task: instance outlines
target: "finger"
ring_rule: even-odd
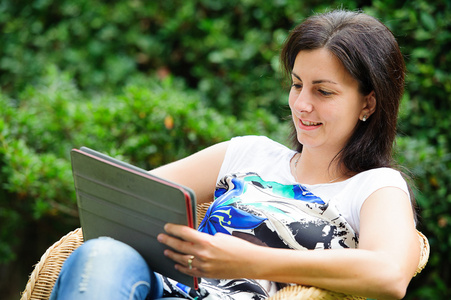
[[[164,251],[164,255],[172,260],[177,263],[184,266],[189,267],[189,262],[191,262],[191,267],[194,259],[191,259],[192,255],[184,254],[173,251],[169,249],[167,249]]]
[[[177,264],[175,265],[175,269],[185,274],[195,277],[203,277],[200,275],[202,275],[199,269],[195,264],[195,259],[194,259],[191,265],[191,268],[189,265],[187,266],[183,264]]]
[[[179,264],[178,264],[176,265],[175,266],[176,270],[185,274],[195,277],[203,277],[197,268],[193,266],[190,270],[189,268]]]
[[[196,259],[196,257],[192,255],[181,254],[170,250],[165,250],[164,255],[176,262],[175,268],[180,271],[187,274],[191,274],[190,275],[195,273],[197,269],[195,265],[197,264]]]
[[[193,250],[193,245],[191,242],[187,242],[182,240],[177,237],[175,237],[165,234],[159,234],[157,238],[159,242],[171,248],[180,253],[184,254],[191,253]]]
[[[199,236],[199,232],[194,229],[187,226],[169,223],[167,223],[164,227],[164,229],[167,233],[171,235],[179,238],[185,241],[189,241],[194,242],[198,240]]]

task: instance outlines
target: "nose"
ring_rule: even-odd
[[[313,103],[311,98],[312,96],[305,90],[307,89],[304,89],[297,93],[295,92],[293,95],[293,101],[294,101],[292,105],[294,110],[298,111],[299,112],[311,112],[313,109]]]

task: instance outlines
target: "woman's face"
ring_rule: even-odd
[[[364,114],[368,99],[358,91],[358,83],[346,70],[340,61],[326,49],[318,49],[298,52],[292,72],[292,85],[289,96],[289,104],[298,140],[303,146],[303,151],[310,149],[321,149],[337,153],[343,148],[353,132],[357,124]]]

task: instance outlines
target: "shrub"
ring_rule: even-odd
[[[18,101],[12,101],[4,96],[0,98],[1,111],[0,134],[0,158],[3,194],[0,200],[2,211],[0,215],[2,224],[8,224],[7,228],[2,226],[0,248],[0,263],[14,258],[13,248],[22,241],[17,235],[18,228],[24,228],[37,221],[57,217],[65,231],[65,224],[77,224],[78,220],[69,155],[71,149],[86,146],[121,159],[145,169],[150,169],[186,156],[214,143],[226,140],[236,135],[265,134],[277,139],[287,135],[287,128],[274,116],[263,110],[256,110],[253,117],[241,122],[231,115],[224,116],[215,109],[204,106],[199,100],[199,93],[188,90],[180,80],[169,77],[163,81],[137,79],[135,85],[128,85],[120,95],[104,95],[92,100],[85,99],[66,74],[60,74],[53,66],[41,85],[27,87]],[[57,229],[55,233],[61,235],[61,231]]]
[[[73,147],[86,145],[125,159],[142,167],[151,168],[236,134],[267,134],[277,138],[281,126],[278,119],[286,114],[286,90],[278,66],[278,51],[289,30],[306,16],[332,8],[362,9],[387,24],[399,41],[407,63],[406,91],[401,110],[397,155],[400,162],[412,170],[417,188],[416,193],[420,215],[420,228],[429,238],[431,245],[430,264],[411,285],[407,299],[434,299],[451,297],[450,250],[450,215],[451,173],[449,129],[451,125],[449,95],[451,91],[451,55],[448,49],[451,41],[451,3],[447,1],[348,0],[327,2],[314,0],[185,0],[157,1],[127,0],[105,1],[70,0],[3,0],[0,4],[0,75],[1,100],[0,138],[1,196],[0,261],[11,260],[15,253],[13,245],[18,245],[32,223],[48,233],[53,226],[75,226],[76,213],[68,162],[68,151]],[[169,75],[167,81],[149,80],[144,77],[164,77]]]

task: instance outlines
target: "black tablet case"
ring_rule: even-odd
[[[152,270],[191,287],[197,288],[197,279],[179,272],[174,269],[175,262],[164,256],[163,252],[166,247],[157,241],[156,236],[164,231],[163,227],[167,223],[183,224],[196,229],[196,203],[194,194],[190,189],[152,175],[144,170],[88,148],[84,147],[71,151],[72,168],[79,212],[80,221],[85,241],[102,236],[107,236],[123,242],[135,248],[144,258]]]

